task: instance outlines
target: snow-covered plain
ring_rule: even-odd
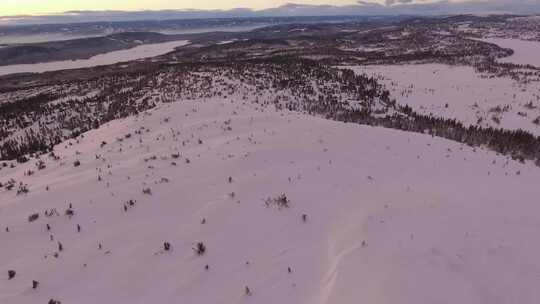
[[[454,118],[468,125],[474,124],[515,130],[520,129],[527,130],[540,136],[540,126],[533,121],[540,116],[540,82],[520,83],[509,78],[497,77],[489,77],[475,72],[474,68],[467,66],[452,66],[441,64],[418,64],[416,65],[380,65],[347,67],[358,73],[365,73],[378,79],[385,85],[395,99],[401,104],[407,104],[420,113],[449,118]]]
[[[17,73],[40,73],[50,71],[91,67],[95,66],[106,65],[158,56],[172,51],[177,47],[184,46],[190,42],[184,40],[182,41],[175,41],[162,43],[148,44],[142,45],[129,49],[111,52],[94,56],[88,59],[74,60],[59,61],[43,63],[0,66],[0,76]]]
[[[540,41],[527,41],[518,39],[506,38],[486,38],[481,41],[483,41],[496,44],[503,48],[508,48],[513,50],[514,54],[508,57],[497,59],[501,62],[504,62],[525,65],[529,64],[536,67],[540,67]]]
[[[520,164],[492,152],[425,135],[331,121],[295,113],[275,111],[236,101],[215,98],[164,104],[138,116],[114,121],[85,134],[84,138],[60,144],[54,149],[60,160],[42,156],[47,168],[37,171],[33,162],[1,170],[1,182],[12,179],[28,184],[28,195],[0,189],[0,273],[0,304],[45,303],[52,298],[68,303],[380,303],[537,303],[540,296],[540,246],[536,240],[540,232],[540,209],[538,205],[540,170],[530,163]],[[286,194],[290,207],[265,206],[264,199]],[[208,246],[205,255],[197,256],[192,249],[198,241]],[[58,209],[60,216],[44,217],[43,210]],[[39,211],[41,218],[29,224],[28,215]],[[71,219],[63,214],[70,203],[75,214]],[[136,200],[135,206],[122,210],[126,201]],[[171,242],[172,251],[163,251],[163,242]],[[7,270],[16,270],[15,278],[7,280]],[[31,289],[32,279],[40,282],[36,290]],[[73,167],[74,160],[80,160],[81,166]],[[141,193],[149,187],[151,195]],[[64,249],[58,253],[58,241]],[[24,175],[31,168],[33,175]]]

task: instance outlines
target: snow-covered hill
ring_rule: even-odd
[[[540,246],[536,242],[540,229],[540,208],[537,203],[540,170],[531,163],[520,164],[494,153],[425,135],[332,121],[287,111],[279,111],[228,99],[213,98],[164,104],[135,116],[116,120],[55,147],[54,156],[43,155],[40,171],[34,161],[1,170],[0,198],[0,303],[47,303],[51,298],[67,303],[386,303],[536,303],[540,296]],[[207,248],[201,256],[193,250],[201,241]],[[29,223],[29,215],[39,213],[39,219]],[[8,270],[16,271],[15,277],[8,281]],[[32,290],[32,280],[40,282],[37,288]],[[171,244],[171,250],[164,250],[165,241]],[[71,217],[65,214],[68,209],[75,213]]]

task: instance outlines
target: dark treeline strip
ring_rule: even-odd
[[[377,126],[430,135],[448,139],[475,147],[483,147],[511,157],[515,160],[522,162],[529,160],[535,161],[536,165],[540,166],[540,138],[535,136],[528,132],[521,130],[510,130],[480,127],[472,125],[467,127],[455,120],[423,115],[412,112],[409,107],[406,111],[408,115],[398,114],[382,117],[376,117],[365,111],[353,111],[341,114],[331,118],[341,121],[356,123],[373,126]]]

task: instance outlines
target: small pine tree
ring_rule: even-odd
[[[206,251],[206,247],[204,243],[202,242],[198,242],[195,248],[193,248],[197,255],[204,255]]]
[[[34,213],[36,214],[33,214],[28,217],[28,221],[31,222],[32,222],[38,219],[39,218],[39,214],[38,213]]]
[[[72,217],[75,213],[72,209],[67,209],[65,212],[65,213],[68,217]]]

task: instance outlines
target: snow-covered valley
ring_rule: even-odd
[[[530,161],[522,164],[491,152],[430,136],[327,120],[287,111],[277,111],[241,101],[216,98],[164,104],[133,117],[112,121],[76,140],[70,140],[55,147],[55,158],[43,154],[44,169],[38,171],[34,161],[1,170],[0,221],[2,225],[0,259],[1,271],[16,270],[15,278],[0,277],[0,303],[46,303],[51,298],[67,303],[279,303],[425,303],[444,302],[467,303],[536,303],[540,278],[539,247],[534,241],[540,230],[537,201],[540,172]],[[27,185],[28,193],[16,195],[19,181]],[[207,250],[199,256],[193,249],[201,241]],[[10,178],[16,181],[14,190],[6,191],[5,185]],[[39,219],[29,223],[30,214],[39,213]],[[170,243],[170,250],[164,250],[164,242]],[[40,283],[32,290],[32,279]]]

